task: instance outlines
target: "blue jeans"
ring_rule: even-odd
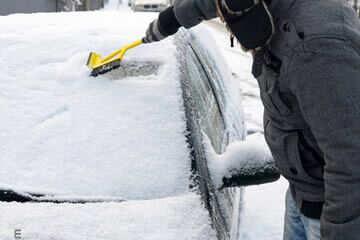
[[[321,236],[320,229],[320,220],[308,218],[301,213],[294,200],[289,189],[286,194],[286,207],[285,218],[284,231],[283,240],[320,240]]]

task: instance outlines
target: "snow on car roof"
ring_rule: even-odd
[[[85,65],[90,51],[96,52],[104,56],[133,41],[142,37],[149,23],[157,16],[151,13],[133,13],[124,11],[106,11],[79,13],[35,14],[28,15],[20,14],[0,17],[0,49],[1,53],[0,62],[1,79],[0,84],[0,185],[20,190],[60,194],[116,196],[126,199],[150,199],[177,195],[188,192],[190,169],[189,151],[184,134],[186,127],[176,60],[174,56],[176,51],[171,38],[162,42],[141,46],[128,52],[125,57],[126,61],[155,61],[161,65],[158,73],[144,77],[130,77],[122,80],[112,81],[103,77],[93,78],[89,77],[90,71]]]

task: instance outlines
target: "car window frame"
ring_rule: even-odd
[[[225,120],[224,109],[223,111],[224,105],[224,100],[222,104],[221,105],[219,98],[219,93],[217,89],[214,85],[214,80],[213,78],[205,66],[209,66],[207,65],[209,64],[200,57],[201,53],[198,52],[202,49],[200,49],[199,50],[197,46],[194,46],[190,41],[185,48],[186,53],[184,54],[187,55],[187,51],[192,51],[202,70],[207,79],[207,82],[210,87],[210,90],[213,97],[220,116],[222,126],[220,139],[220,144],[219,148],[213,146],[217,153],[219,154],[223,153],[225,149],[229,142],[229,137],[228,128]]]
[[[212,226],[216,232],[217,239],[226,240],[230,239],[230,227],[223,214],[218,199],[217,192],[211,180],[208,165],[208,160],[206,156],[203,140],[204,136],[199,121],[197,112],[195,108],[194,100],[191,95],[190,86],[188,75],[189,73],[185,61],[185,53],[187,45],[192,40],[190,39],[185,40],[182,38],[177,38],[176,44],[178,48],[178,60],[180,63],[180,83],[182,91],[182,96],[184,107],[186,122],[186,129],[185,136],[189,145],[189,149],[191,158],[191,177],[190,175],[191,183],[190,188],[199,193],[199,195],[204,206],[208,211]],[[190,32],[184,32],[188,34]]]

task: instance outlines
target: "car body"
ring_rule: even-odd
[[[2,116],[0,141],[2,151],[0,175],[0,204],[4,218],[0,218],[0,239],[13,239],[14,230],[22,229],[28,239],[189,239],[230,239],[238,236],[240,229],[243,188],[241,183],[219,190],[211,179],[205,141],[207,138],[217,155],[224,153],[229,143],[246,139],[246,131],[240,97],[225,62],[206,32],[200,27],[191,31],[181,30],[177,35],[162,42],[133,49],[126,56],[122,78],[111,80],[105,77],[91,78],[85,66],[87,51],[94,47],[101,52],[109,52],[119,41],[113,37],[122,34],[121,43],[129,42],[143,32],[143,27],[151,20],[152,16],[121,12],[121,20],[109,25],[102,22],[119,16],[117,12],[82,13],[18,15],[7,17],[0,26],[3,31],[15,27],[8,23],[25,22],[25,29],[17,29],[6,39],[0,40],[4,56],[9,58],[7,66],[0,66],[4,79],[0,91],[7,96],[0,111]],[[28,54],[23,58],[11,58],[12,51],[25,48]],[[60,34],[41,38],[43,32],[62,27]],[[150,65],[154,66],[144,77],[135,74]],[[58,46],[53,54],[44,54],[55,42]],[[267,176],[255,178],[254,183],[264,182],[269,181]],[[102,19],[89,29],[87,22],[95,19]],[[24,37],[35,37],[37,41],[29,41],[24,45]],[[82,32],[82,38],[75,36],[78,41],[74,41],[74,31]],[[19,73],[16,66],[28,66]],[[48,24],[42,23],[45,15]],[[1,41],[11,41],[10,46]],[[102,33],[101,39],[97,35],[98,31]]]
[[[150,12],[159,12],[165,9],[171,5],[171,4],[169,0],[135,0],[130,4],[133,11]]]
[[[226,117],[226,109],[231,102],[226,99],[224,80],[230,76],[220,70],[216,63],[223,60],[219,55],[216,61],[210,52],[199,39],[199,34],[195,36],[189,31],[183,33],[178,40],[182,55],[187,56],[181,61],[183,73],[182,78],[183,89],[187,119],[187,125],[189,129],[189,137],[192,148],[192,157],[194,160],[193,168],[201,195],[206,207],[209,211],[213,225],[216,230],[218,239],[230,239],[230,233],[233,231],[234,236],[238,234],[236,229],[240,223],[240,218],[234,217],[240,210],[242,189],[238,188],[217,191],[212,182],[207,179],[211,179],[207,164],[207,159],[203,143],[203,132],[209,138],[214,149],[219,154],[225,151],[226,147],[230,141],[239,140],[244,140],[246,131],[241,108],[238,108],[239,112],[234,112],[237,123],[231,123],[237,126],[230,131],[231,126]],[[209,92],[203,92],[199,89],[207,89]]]

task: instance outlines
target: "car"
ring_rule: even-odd
[[[112,21],[119,16],[117,12],[86,12],[82,13],[15,15],[3,19],[7,24],[0,25],[2,32],[12,28],[12,34],[0,40],[0,48],[8,65],[0,65],[3,78],[0,93],[5,96],[0,113],[3,117],[0,126],[1,157],[0,182],[0,206],[2,211],[0,239],[12,239],[15,233],[30,239],[236,239],[240,232],[241,208],[245,186],[276,181],[280,177],[273,161],[258,159],[263,153],[250,153],[241,148],[237,156],[248,161],[240,161],[236,168],[220,176],[220,182],[214,180],[214,169],[209,166],[217,155],[225,154],[231,143],[244,141],[247,134],[239,93],[223,58],[212,39],[201,26],[191,30],[182,29],[174,36],[159,43],[147,44],[132,50],[127,54],[121,67],[108,75],[95,78],[89,76],[90,70],[85,67],[88,51],[109,52],[120,42],[124,44],[142,33],[151,16],[121,12],[121,21]],[[13,51],[21,49],[27,53],[21,58],[13,58]],[[56,30],[57,34],[41,36],[50,29]],[[13,28],[19,22],[25,22],[24,28]],[[101,18],[90,29],[87,23]],[[81,32],[81,38],[73,32]],[[45,16],[47,20],[46,25],[42,20]],[[122,35],[120,40],[113,37]],[[18,66],[24,66],[20,72]],[[107,21],[113,24],[102,24]]]
[[[131,4],[132,10],[136,12],[138,11],[145,12],[159,12],[165,9],[171,5],[170,1],[168,0],[133,0]]]

